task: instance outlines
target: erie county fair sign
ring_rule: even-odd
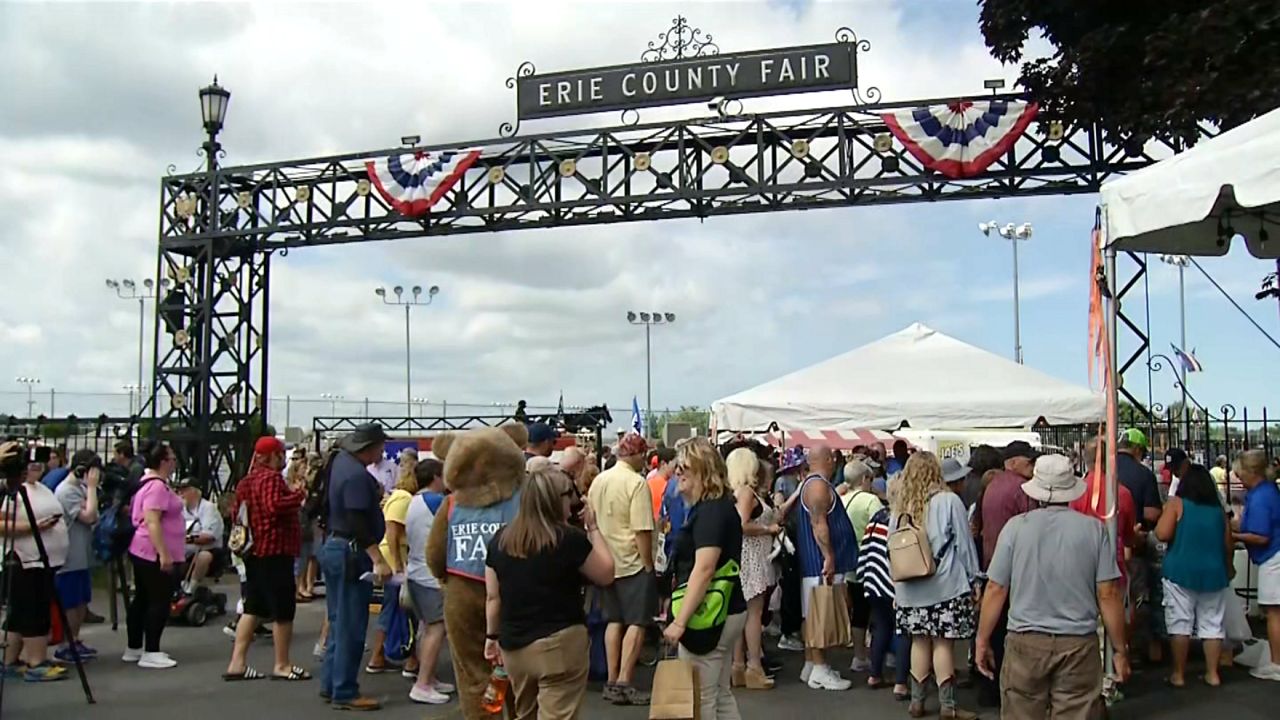
[[[739,98],[855,88],[857,84],[855,43],[837,42],[827,44],[706,56],[563,72],[529,75],[517,78],[517,104],[519,119],[531,119],[705,101],[720,98]]]

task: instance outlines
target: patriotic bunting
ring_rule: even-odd
[[[369,178],[381,196],[394,208],[405,216],[416,217],[427,213],[442,196],[459,181],[480,156],[480,150],[474,148],[459,151],[417,152],[395,155],[366,163]]]
[[[883,114],[882,118],[894,136],[926,167],[950,178],[972,177],[982,172],[1009,149],[1036,116],[1038,109],[1037,104],[1020,101],[991,100],[976,102],[957,102],[944,105],[905,109]]]

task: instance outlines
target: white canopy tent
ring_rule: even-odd
[[[1231,233],[1242,235],[1250,253],[1259,258],[1280,258],[1280,108],[1147,168],[1103,184],[1100,200],[1106,217],[1106,242],[1123,251],[1210,256],[1226,255],[1232,240]]]
[[[1069,424],[1099,421],[1106,407],[1102,395],[973,346],[917,323],[903,330],[849,352],[715,402],[711,408],[717,428],[728,430],[763,430],[775,421],[783,430],[809,430],[832,431],[862,428],[897,429],[904,421],[912,427],[936,429],[1028,428],[1042,419],[1051,424]]]

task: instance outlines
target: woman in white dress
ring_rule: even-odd
[[[776,582],[770,557],[774,538],[780,533],[777,510],[771,506],[767,497],[767,484],[762,484],[767,468],[749,448],[741,447],[731,452],[726,461],[729,484],[734,493],[737,508],[742,520],[743,535],[742,560],[740,574],[743,594],[748,605],[744,639],[735,649],[733,676],[734,685],[754,689],[772,689],[775,683],[763,668],[762,631],[762,616],[769,589]]]

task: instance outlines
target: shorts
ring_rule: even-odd
[[[53,572],[42,567],[17,569],[13,573],[10,600],[4,629],[8,632],[15,633],[25,638],[35,638],[47,636],[51,630],[51,607],[54,596]]]
[[[606,622],[645,627],[652,625],[658,608],[657,585],[653,573],[641,570],[641,572],[625,577],[615,579],[614,583],[603,589],[603,608]]]
[[[282,555],[260,557],[250,556],[244,558],[246,574],[244,606],[244,614],[260,618],[267,618],[286,623],[292,622],[296,613],[296,586],[293,571],[293,557]]]
[[[801,588],[800,592],[801,600],[801,617],[807,617],[812,590],[823,583],[823,577],[805,577],[801,578]],[[839,573],[834,575],[832,584],[847,583],[847,575]]]
[[[869,629],[871,606],[864,593],[861,583],[856,581],[848,581],[847,586],[850,602],[850,616],[852,628],[863,630]]]
[[[1193,591],[1167,579],[1163,579],[1163,603],[1167,633],[1172,636],[1187,636],[1202,640],[1225,639],[1224,621],[1226,609],[1226,596],[1222,591],[1204,592]]]
[[[73,609],[88,605],[91,599],[92,589],[90,573],[88,569],[61,572],[55,575],[55,588],[59,599],[64,609]]]
[[[1280,606],[1280,553],[1277,553],[1258,567],[1257,594],[1257,601],[1260,606]]]
[[[436,624],[443,621],[443,597],[440,589],[424,585],[413,581],[409,581],[409,590],[413,613],[419,622],[427,624]]]

